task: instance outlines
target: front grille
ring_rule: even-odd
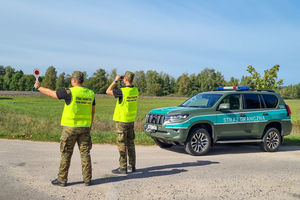
[[[148,114],[146,117],[145,123],[146,121],[146,123],[159,124],[163,124],[165,120],[165,115],[155,114]]]

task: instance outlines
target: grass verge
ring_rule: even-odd
[[[285,137],[284,138],[283,145],[299,145],[300,147],[300,135],[289,135]]]
[[[0,138],[19,139],[41,141],[59,141],[62,129],[60,125],[60,119],[63,106],[63,101],[59,101],[46,97],[3,97],[0,101]],[[96,111],[94,127],[91,133],[93,143],[103,143],[116,144],[116,137],[114,132],[115,126],[113,121],[111,120],[115,105],[115,101],[113,98],[101,97],[96,97]],[[154,143],[152,139],[143,132],[143,127],[145,116],[151,109],[161,107],[173,106],[178,105],[184,101],[184,99],[170,98],[142,98],[139,100],[137,120],[135,124],[136,136],[135,143],[139,145],[153,145]],[[283,145],[300,145],[300,104],[298,100],[288,100],[287,102],[290,106],[293,112],[292,116],[293,128],[292,134],[284,138]]]

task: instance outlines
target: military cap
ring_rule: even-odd
[[[134,78],[134,73],[129,71],[126,71],[124,77],[128,77],[132,82]]]
[[[81,82],[84,82],[84,73],[79,71],[74,71],[72,74],[72,78],[76,78],[77,79]]]

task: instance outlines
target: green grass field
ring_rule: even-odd
[[[61,132],[60,119],[64,104],[64,101],[60,101],[47,97],[0,97],[0,137],[5,138],[9,138],[26,139],[44,141],[59,141]],[[114,98],[108,97],[98,97],[96,100],[96,111],[94,125],[91,134],[94,143],[115,143],[116,139],[114,131],[115,127],[112,117],[116,101]],[[171,106],[178,105],[186,99],[183,98],[140,98],[138,106],[138,113],[137,120],[135,124],[136,136],[136,144],[144,144],[142,145],[154,144],[151,138],[146,135],[143,131],[143,125],[145,116],[151,109],[163,106]]]
[[[59,141],[61,131],[60,120],[64,102],[47,97],[0,97],[0,137],[5,138],[25,139],[43,141]],[[112,120],[116,99],[108,97],[98,97],[96,100],[96,112],[94,126],[91,134],[94,143],[115,143],[116,139],[114,131],[114,124]],[[145,145],[154,144],[151,138],[147,136],[143,131],[143,125],[145,116],[150,110],[154,108],[178,105],[183,102],[186,98],[171,98],[166,97],[162,98],[140,98],[138,106],[138,113],[137,120],[135,124],[136,134],[136,144],[141,144]],[[292,119],[294,126],[292,134],[285,138],[285,144],[295,144],[300,145],[300,100],[286,100],[292,111]]]

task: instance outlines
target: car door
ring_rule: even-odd
[[[242,95],[243,99],[243,112],[240,113],[240,115],[243,115],[240,120],[245,137],[246,136],[251,139],[254,139],[261,138],[262,133],[264,128],[266,124],[269,119],[269,115],[264,108],[264,104],[260,95],[255,93],[246,93]]]
[[[224,98],[220,103],[218,107],[219,108],[221,104],[229,104],[229,109],[227,110],[222,110],[218,109],[217,111],[215,128],[215,132],[218,139],[240,139],[244,137],[244,133],[243,126],[239,123],[240,115],[241,111],[242,113],[241,100],[241,94],[236,93],[238,94],[230,94],[224,97]]]

